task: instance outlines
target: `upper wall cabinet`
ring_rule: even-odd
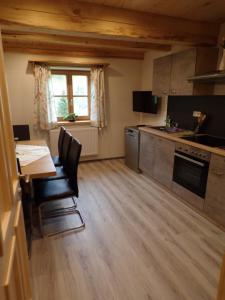
[[[181,52],[176,54],[172,55],[172,65],[171,74],[170,89],[170,93],[168,94],[177,95],[175,94],[182,95],[189,95],[193,94],[193,83],[187,81],[187,78],[195,74],[196,56],[196,49],[189,49],[191,50]]]
[[[213,71],[216,69],[218,53],[218,48],[192,48],[187,50],[167,56],[162,57],[154,60],[153,71],[153,93],[158,96],[169,95],[193,95],[212,94],[214,89],[213,84],[192,83],[187,80],[189,77],[200,74]]]
[[[172,61],[172,57],[170,54],[169,56],[165,56],[154,60],[153,73],[153,91],[154,95],[162,96],[163,95],[168,95],[170,92],[170,81],[171,75]]]

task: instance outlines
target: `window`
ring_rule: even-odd
[[[90,72],[86,71],[66,70],[52,70],[52,81],[54,100],[57,117],[58,121],[62,121],[65,116],[70,113],[75,113],[80,120],[88,120],[90,116]]]

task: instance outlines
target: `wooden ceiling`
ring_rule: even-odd
[[[88,2],[120,8],[124,8],[139,11],[152,13],[162,15],[183,18],[191,20],[219,22],[225,22],[225,0],[88,0]],[[80,0],[81,2],[85,2],[85,0]]]
[[[41,54],[47,54],[76,57],[116,57],[126,58],[143,59],[145,52],[150,49],[164,51],[170,51],[172,44],[181,44],[195,46],[216,46],[219,29],[219,23],[200,21],[192,21],[181,18],[182,14],[175,17],[159,15],[151,12],[137,11],[131,9],[136,8],[145,10],[144,4],[148,5],[150,11],[151,3],[153,8],[160,7],[166,11],[166,4],[173,12],[178,14],[178,7],[183,7],[186,2],[186,13],[191,2],[195,8],[197,3],[206,1],[181,0],[177,1],[158,1],[128,0],[120,1],[112,0],[104,1],[104,4],[110,4],[118,7],[110,7],[105,5],[80,1],[64,0],[0,0],[0,24],[2,29],[3,43],[5,51],[27,52]],[[103,2],[103,0],[92,0],[92,2]],[[121,6],[130,8],[120,8]]]

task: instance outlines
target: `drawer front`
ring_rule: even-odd
[[[139,164],[139,168],[143,171],[150,175],[154,174],[153,173],[153,169],[155,157],[155,137],[148,133],[142,132],[141,131],[140,142],[140,147]]]
[[[180,185],[175,182],[172,182],[172,191],[179,196],[186,202],[190,204],[192,206],[199,209],[199,210],[203,210],[204,203],[204,199],[193,193],[187,189]]]
[[[154,170],[154,178],[160,182],[160,183],[169,188],[171,188],[173,171],[174,156],[175,146],[174,142],[159,138],[157,138],[156,141],[155,161]]]

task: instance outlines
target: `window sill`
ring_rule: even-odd
[[[61,121],[57,122],[58,125],[63,126],[67,126],[82,125],[90,125],[91,121],[89,120],[80,120],[73,122],[65,121]]]

